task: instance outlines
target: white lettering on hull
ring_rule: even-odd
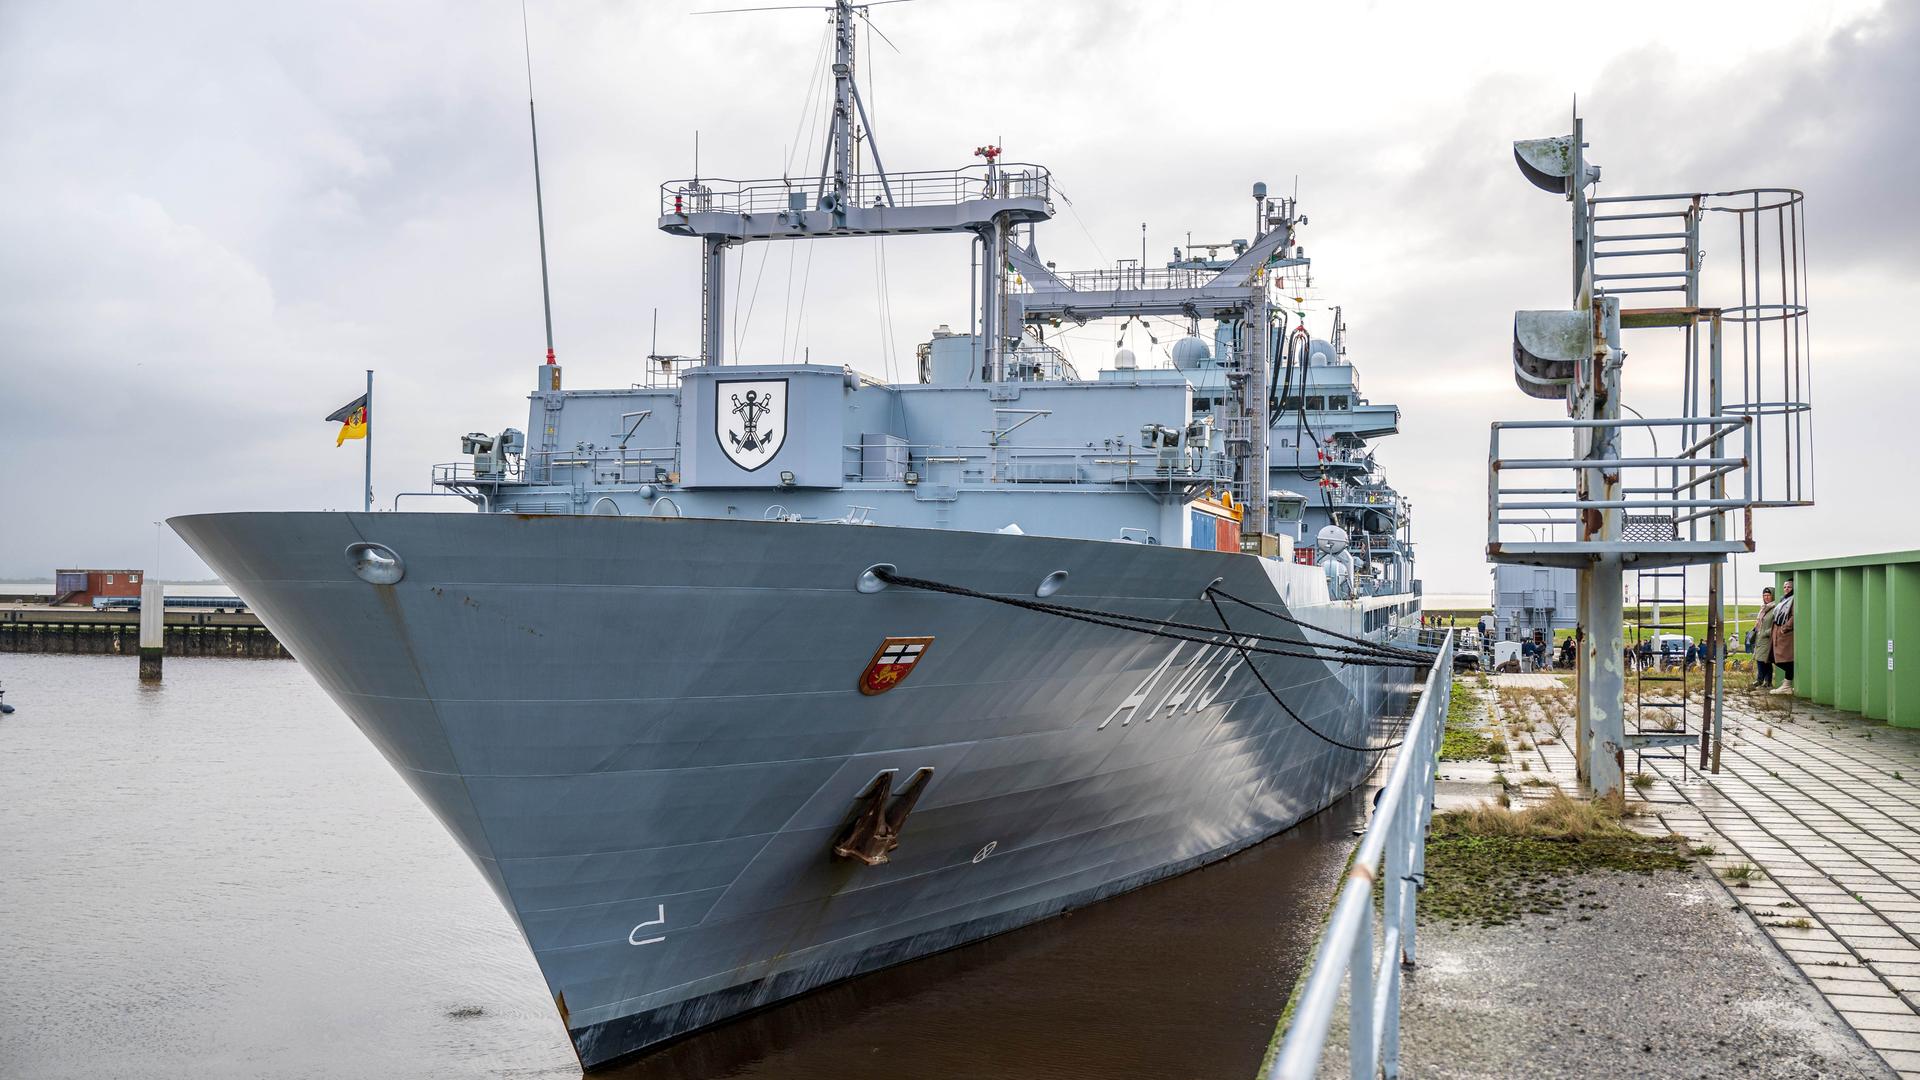
[[[1160,713],[1170,716],[1183,712],[1190,715],[1211,707],[1247,660],[1240,648],[1254,645],[1260,639],[1249,637],[1235,641],[1205,645],[1169,680],[1163,679],[1182,653],[1187,642],[1178,642],[1140,684],[1095,730],[1103,730],[1118,718],[1125,728],[1137,717],[1147,722]],[[1158,705],[1147,705],[1155,698],[1157,686],[1161,690]]]
[[[642,931],[649,927],[665,925],[666,917],[664,904],[658,904],[657,909],[657,917],[653,920],[646,921],[634,927],[629,936],[629,943],[636,946],[642,946],[660,942],[665,940],[664,934],[643,939],[639,937]]]

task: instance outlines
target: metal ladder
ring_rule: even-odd
[[[1654,636],[1654,648],[1647,668],[1635,663],[1635,704],[1631,729],[1626,733],[1627,747],[1635,753],[1635,772],[1641,771],[1646,757],[1671,759],[1680,763],[1683,779],[1690,767],[1689,747],[1697,747],[1703,728],[1694,722],[1704,719],[1701,711],[1690,702],[1685,680],[1689,670],[1682,655],[1674,660],[1674,667],[1666,667],[1657,638],[1662,633],[1686,634],[1687,575],[1683,566],[1637,571],[1636,575],[1635,643]],[[1655,606],[1664,609],[1659,621],[1651,621],[1650,615]],[[1704,656],[1695,662],[1704,665]]]

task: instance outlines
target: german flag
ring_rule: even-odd
[[[367,437],[370,420],[369,409],[369,396],[364,394],[327,416],[326,421],[340,423],[342,426],[336,439],[336,446],[342,445],[347,439],[363,439]]]

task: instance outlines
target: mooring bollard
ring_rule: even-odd
[[[141,585],[139,653],[139,680],[144,681],[159,681],[162,677],[162,664],[165,652],[165,611],[164,586],[150,576]]]

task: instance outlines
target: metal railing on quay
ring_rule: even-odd
[[[1399,1076],[1401,973],[1415,964],[1415,919],[1419,884],[1424,874],[1426,835],[1431,818],[1439,748],[1452,685],[1455,633],[1448,631],[1427,677],[1422,695],[1327,924],[1283,1042],[1267,1075],[1269,1080],[1312,1080],[1317,1076],[1343,983],[1349,983],[1349,1068],[1354,1080]],[[1383,882],[1384,900],[1380,935],[1375,939],[1374,882]]]

